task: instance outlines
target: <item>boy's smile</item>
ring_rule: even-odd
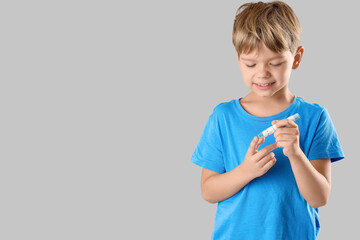
[[[245,85],[251,90],[251,94],[254,94],[259,97],[271,97],[276,95],[279,97],[284,94],[284,96],[289,92],[288,85],[292,69],[296,69],[299,65],[304,50],[303,47],[299,47],[297,52],[293,55],[289,50],[282,53],[276,53],[272,51],[262,42],[260,42],[258,51],[253,51],[248,54],[242,53],[238,58],[238,62]]]
[[[276,82],[270,82],[272,83],[267,83],[263,84],[259,83],[255,83],[256,86],[261,90],[266,90],[271,88],[275,83]]]

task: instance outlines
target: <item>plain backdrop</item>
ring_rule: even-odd
[[[1,146],[0,161],[0,239],[12,240],[33,239],[39,240],[60,239],[210,239],[213,228],[216,206],[202,200],[200,192],[200,168],[189,162],[208,118],[217,104],[244,96],[249,92],[242,81],[231,39],[232,28],[236,10],[245,1],[160,1],[116,1],[102,0],[20,1],[0,1],[0,57],[1,61],[0,82]],[[358,188],[359,178],[358,141],[360,133],[357,120],[359,107],[359,35],[357,30],[360,19],[356,1],[345,0],[341,1],[286,1],[295,11],[303,27],[301,43],[306,49],[300,68],[292,72],[290,87],[293,93],[310,102],[319,103],[328,109],[335,125],[345,154],[345,159],[332,165],[332,191],[329,203],[320,209],[321,232],[318,239],[323,240],[358,236],[357,219],[360,214]]]

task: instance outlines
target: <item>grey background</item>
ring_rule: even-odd
[[[0,239],[194,239],[209,239],[212,232],[216,206],[203,201],[200,194],[200,168],[189,162],[211,110],[219,103],[244,96],[248,92],[242,81],[231,39],[232,25],[236,10],[245,1],[91,1],[60,1],[4,1],[0,3],[1,48],[0,95],[1,116],[0,187]],[[306,48],[301,68],[293,72],[290,87],[294,94],[327,107],[338,132],[346,156],[345,160],[333,164],[333,186],[330,202],[319,210],[322,229],[318,239],[339,239],[345,236],[356,236],[359,212],[357,144],[358,79],[359,35],[356,30],[359,19],[356,1],[287,1],[298,15],[303,28],[302,44]]]

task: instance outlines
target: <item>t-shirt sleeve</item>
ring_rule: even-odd
[[[219,126],[219,122],[217,118],[213,113],[209,118],[206,124],[200,139],[191,159],[191,162],[201,167],[220,173],[224,173],[225,171],[223,156],[222,145]]]
[[[329,114],[327,110],[324,108],[320,116],[313,140],[311,146],[308,157],[309,160],[320,159],[330,158],[332,163],[333,162],[343,159],[344,157],[343,151],[339,141],[337,133]]]

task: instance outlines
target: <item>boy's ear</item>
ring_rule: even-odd
[[[294,56],[294,59],[292,69],[297,69],[299,66],[302,59],[302,57],[304,52],[304,48],[303,46],[299,46]]]

